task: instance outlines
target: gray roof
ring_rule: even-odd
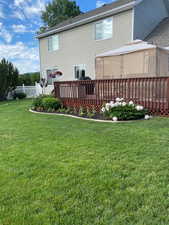
[[[156,45],[164,47],[168,47],[169,45],[169,18],[165,18],[165,19],[161,21],[157,27],[145,38],[145,40]]]
[[[94,10],[90,11],[86,13],[80,14],[80,15],[73,18],[69,19],[58,25],[48,29],[44,33],[37,35],[37,38],[40,38],[48,36],[54,33],[57,33],[66,30],[71,29],[75,27],[89,23],[105,17],[108,16],[110,16],[129,9],[133,7],[136,3],[136,0],[119,0],[112,3],[108,4]]]

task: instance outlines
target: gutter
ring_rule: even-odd
[[[82,19],[78,21],[67,25],[62,27],[51,30],[41,34],[40,34],[35,37],[39,39],[45,37],[46,37],[53,34],[70,29],[78,26],[83,25],[90,22],[94,21],[98,19],[100,19],[105,16],[111,16],[113,14],[119,13],[125,10],[128,10],[139,4],[143,0],[136,0],[138,1],[133,1],[129,3],[122,6],[118,7],[115,8],[102,13],[96,15],[88,18]]]

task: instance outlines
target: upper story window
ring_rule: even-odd
[[[59,36],[58,35],[54,35],[48,38],[48,51],[55,51],[59,49]]]
[[[95,26],[95,39],[98,40],[102,40],[112,38],[113,28],[113,19],[111,18],[107,18],[109,19],[105,19],[96,23]]]

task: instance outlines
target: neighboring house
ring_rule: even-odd
[[[156,44],[157,46],[168,47],[169,47],[169,18],[165,18],[165,19],[161,21],[159,25],[146,37],[145,40],[152,43],[152,44]]]
[[[108,4],[89,12],[68,20],[48,30],[44,33],[38,35],[40,50],[41,76],[48,78],[49,83],[53,82],[50,77],[51,72],[58,70],[64,74],[59,80],[73,80],[80,79],[80,77],[88,76],[93,79],[95,78],[95,61],[96,55],[118,48],[136,39],[140,39],[142,40],[146,39],[151,32],[158,26],[158,24],[169,16],[169,0],[118,0],[118,1]]]

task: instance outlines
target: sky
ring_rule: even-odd
[[[53,0],[0,0],[0,59],[5,58],[14,64],[18,68],[20,73],[34,72],[39,71],[39,55],[38,40],[35,39],[36,33],[43,24],[41,20],[41,11],[45,9],[45,4]],[[81,11],[85,12],[96,8],[106,3],[112,2],[114,0],[75,0],[80,7]]]

